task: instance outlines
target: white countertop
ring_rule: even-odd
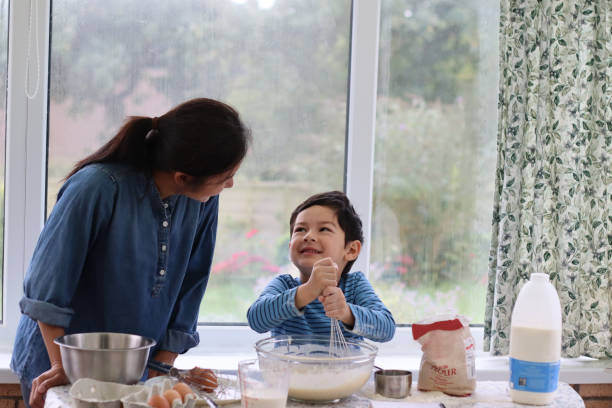
[[[383,397],[375,393],[373,380],[371,380],[357,393],[334,404],[321,404],[316,406],[320,408],[406,408],[410,407],[429,408],[511,408],[530,407],[526,405],[513,403],[507,390],[507,381],[486,381],[477,383],[475,392],[471,396],[463,397],[453,397],[437,391],[429,392],[423,392],[416,390],[416,383],[413,383],[412,394],[403,399],[395,400]],[[546,406],[550,408],[584,408],[584,402],[574,389],[565,383],[559,383],[553,403]],[[73,404],[69,393],[70,385],[51,388],[48,392],[44,408],[72,408]],[[287,408],[312,408],[312,404],[301,403],[289,400],[287,404]],[[229,408],[240,408],[240,402],[233,402],[222,406]]]

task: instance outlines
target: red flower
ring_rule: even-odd
[[[414,264],[414,260],[411,256],[407,255],[404,255],[400,257],[400,261],[402,264],[410,266]]]

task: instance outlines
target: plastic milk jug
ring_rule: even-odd
[[[510,340],[510,394],[513,401],[518,403],[538,405],[545,405],[552,402],[558,383],[560,364],[561,338],[561,308],[557,292],[550,282],[547,274],[541,273],[532,273],[530,279],[519,292],[512,314]]]

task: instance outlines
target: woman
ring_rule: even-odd
[[[24,296],[20,302],[22,316],[18,325],[11,366],[20,378],[24,400],[34,408],[43,408],[45,391],[53,386],[68,383],[61,361],[59,348],[52,340],[65,334],[99,331],[131,333],[153,338],[158,342],[152,353],[154,359],[172,364],[178,353],[183,353],[200,342],[196,329],[199,306],[207,284],[215,242],[218,212],[218,193],[233,186],[233,178],[247,152],[251,136],[235,110],[219,101],[201,98],[185,102],[158,118],[131,117],[113,138],[96,152],[77,163],[59,192],[57,202],[39,237],[24,283]]]

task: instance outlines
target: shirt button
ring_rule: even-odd
[[[168,227],[168,222],[167,221],[163,221],[162,225],[164,226],[162,227]]]
[[[166,245],[162,245],[161,248],[162,251],[165,252],[167,248],[167,246]]]
[[[164,208],[168,208],[169,205],[167,205],[169,204],[164,202],[163,205]]]
[[[164,276],[166,273],[167,272],[163,269],[159,271],[159,275]]]

